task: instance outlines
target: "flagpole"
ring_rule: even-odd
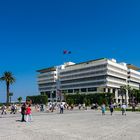
[[[64,57],[65,60],[64,64],[65,63],[70,61],[68,56],[73,52],[66,50],[64,50],[63,53],[64,56],[67,56],[65,57],[69,60],[66,60]]]

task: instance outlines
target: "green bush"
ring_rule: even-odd
[[[135,110],[135,111],[140,112],[140,108],[136,109]],[[127,111],[132,111],[132,109],[130,108],[128,109],[125,110]]]
[[[45,95],[38,95],[34,96],[27,96],[26,99],[28,101],[30,101],[31,99],[32,103],[33,104],[47,104],[48,102],[48,97]]]
[[[72,99],[68,99],[67,101],[68,105],[72,106],[70,105],[74,104],[74,100]]]
[[[3,104],[4,103],[0,103],[0,108]]]
[[[115,108],[115,111],[121,111],[121,108]],[[134,110],[137,112],[140,112],[140,108],[138,108]],[[127,108],[126,111],[132,111],[132,108]]]
[[[65,95],[66,102],[68,103],[68,104],[72,102],[73,104],[77,104],[76,105],[85,103],[87,106],[91,105],[93,103],[98,103],[100,106],[103,102],[104,103],[107,105],[113,100],[114,96],[114,94],[110,93],[100,93],[86,94],[82,94],[76,93],[78,94],[69,94]]]

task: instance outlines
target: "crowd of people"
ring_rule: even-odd
[[[126,111],[127,107],[125,103],[124,102],[121,106],[122,115],[126,115]],[[114,110],[116,106],[112,103],[109,105],[110,114],[113,115]],[[106,105],[104,103],[101,105],[102,115],[105,115],[106,109]]]
[[[1,108],[1,115],[7,114],[7,110],[9,110],[10,114],[17,114],[15,113],[20,112],[21,114],[21,122],[31,122],[32,120],[32,113],[31,104],[29,103],[23,103],[21,107],[17,107],[17,105],[15,104],[13,104],[9,107],[8,107],[5,105],[4,104]],[[39,104],[34,105],[35,107],[35,111],[38,112],[43,112],[45,111],[50,112],[54,112],[54,111],[59,109],[60,110],[60,114],[63,114],[64,112],[64,110],[73,110],[75,106],[73,104],[69,105],[68,104],[64,102],[56,103],[50,103],[52,102],[48,103],[47,107],[44,105],[43,104],[39,105]],[[107,107],[105,103],[103,103],[100,107],[97,103],[93,103],[91,106],[91,109],[97,110],[100,109],[102,113],[102,115],[105,115],[106,113]],[[109,105],[110,114],[113,115],[114,109],[116,108],[116,104],[111,102]],[[122,115],[126,115],[126,112],[127,106],[124,102],[120,107],[122,112]],[[82,110],[87,110],[87,106],[84,104],[81,104],[77,105],[77,106],[79,110],[84,109]],[[130,106],[132,106],[132,111],[136,111],[135,110],[136,105],[134,103]]]
[[[12,104],[12,105],[7,107],[6,105],[2,105],[1,110],[2,111],[1,114],[2,115],[6,114],[5,115],[7,114],[7,110],[10,110],[10,114],[16,114],[18,109],[16,104]]]
[[[31,106],[31,104],[24,103],[21,107],[17,107],[17,105],[16,104],[12,104],[11,106],[2,105],[1,110],[1,115],[6,115],[8,111],[9,113],[10,114],[17,114],[15,113],[20,112],[22,117],[21,120],[21,122],[28,122],[32,121]]]
[[[54,112],[52,111],[56,110],[56,106],[58,108],[60,108],[60,114],[63,114],[64,110],[72,110],[74,109],[74,105],[72,104],[73,105],[69,105],[66,103],[61,103],[57,104],[49,103],[48,107],[48,111],[50,112]],[[91,106],[91,109],[98,110],[99,110],[99,107],[102,113],[102,115],[105,115],[106,113],[107,108],[108,108],[105,104],[104,102],[100,107],[97,103],[93,103]],[[111,115],[113,115],[114,109],[117,107],[116,104],[111,102],[109,105],[110,116]],[[124,102],[120,107],[121,111],[122,111],[122,115],[126,115],[126,112],[127,106]],[[77,106],[79,110],[84,109],[82,110],[87,110],[87,106],[84,104],[80,104]],[[133,104],[132,108],[132,111],[135,111],[135,106]]]

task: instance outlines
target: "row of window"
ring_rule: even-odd
[[[101,80],[105,80],[107,78],[117,81],[124,82],[126,82],[126,79],[116,77],[109,75],[110,76],[102,75],[102,76],[98,76],[85,78],[82,78],[70,80],[61,81],[60,85],[61,84],[74,83],[80,82],[83,81],[87,82],[85,81],[92,81]],[[49,83],[39,84],[39,87],[50,86],[56,85],[56,83],[54,82]]]
[[[65,85],[60,87],[63,88],[69,88],[80,87],[93,86],[97,86],[98,85],[99,86],[105,84],[105,81],[100,81],[102,82],[97,82],[85,83],[79,84]]]
[[[69,80],[61,81],[61,84],[72,83],[78,82],[82,82],[85,81],[83,82],[89,81],[93,80],[92,81],[102,80],[103,78],[103,80],[107,78],[106,77],[105,75],[101,76],[97,76],[93,77],[82,78]]]
[[[124,72],[127,73],[127,70],[119,68],[115,66],[108,64],[109,68],[112,68],[117,70],[118,71]]]
[[[126,79],[120,78],[114,76],[108,75],[110,76],[103,75],[102,76],[98,76],[85,78],[82,78],[70,80],[61,81],[60,85],[61,84],[65,84],[72,83],[84,82],[83,81],[85,82],[90,81],[105,80],[107,78],[109,78],[115,81],[126,82]],[[50,86],[50,87],[56,85],[56,82],[50,82],[52,83],[47,83],[39,84],[40,89],[41,87]]]
[[[68,91],[68,93],[72,93],[75,92],[73,93],[82,92],[90,92],[97,91],[97,88],[95,87],[93,88],[88,88],[76,89],[68,89],[67,93]]]
[[[134,84],[132,83],[140,85],[140,82],[136,82],[136,81],[129,80],[128,83],[130,83]]]
[[[57,88],[55,87],[45,87],[43,88],[39,87],[39,89],[40,91],[45,90],[52,90]]]
[[[109,75],[107,78],[108,78],[115,81],[126,82],[126,79],[121,78]]]
[[[93,71],[84,73],[77,74],[66,76],[61,77],[61,79],[75,78],[83,76],[87,76],[97,74],[101,74],[106,72],[106,70],[98,70],[100,71],[96,71],[92,72]]]
[[[120,77],[127,78],[127,75],[116,72],[112,70],[108,70],[108,73],[113,75],[117,75],[117,77]]]
[[[124,85],[125,84],[121,84],[114,82],[110,82],[109,80],[108,84],[110,85],[114,85],[119,87]]]
[[[140,74],[132,73],[133,72],[129,72],[127,73],[133,76],[138,77],[140,78]]]
[[[38,83],[42,83],[40,82],[47,83],[52,83],[52,81],[56,80],[54,79],[48,79],[50,80],[46,79],[44,80],[39,80]]]
[[[56,85],[56,82],[50,82],[52,83],[47,83],[39,84],[39,87],[46,86],[51,86]]]
[[[94,69],[97,69],[107,67],[107,64],[104,64],[96,66],[85,67],[87,68],[82,68],[74,70],[64,71],[66,72],[60,72],[60,75],[68,74],[73,73],[79,72],[86,71]]]
[[[136,78],[129,76],[131,77],[127,77],[130,78],[131,80],[140,81],[140,79]]]
[[[47,78],[52,77],[56,76],[56,74],[55,74],[48,74],[44,75],[39,75],[38,78],[42,78],[49,77]]]
[[[97,91],[97,87],[92,87],[94,88],[88,88],[74,89],[63,90],[60,92],[65,93],[71,93],[84,92],[93,92]],[[55,96],[56,94],[56,90],[52,91],[41,92],[41,95],[45,95],[44,94],[48,95],[49,99],[51,96]],[[113,92],[114,94],[116,90],[116,88],[113,88],[111,92],[111,90],[109,87],[107,92],[109,93]],[[103,88],[103,92],[106,92],[106,88]],[[118,95],[119,97],[119,94]]]

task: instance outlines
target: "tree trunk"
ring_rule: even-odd
[[[123,93],[121,93],[122,97],[122,105],[123,103]]]
[[[6,85],[7,97],[7,101],[6,102],[8,106],[9,103],[9,83],[7,81]]]

